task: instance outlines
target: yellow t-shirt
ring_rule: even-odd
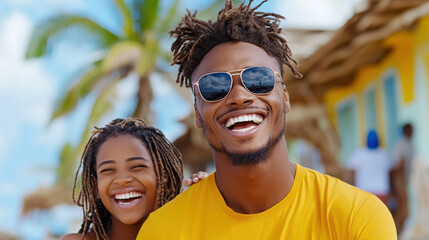
[[[382,240],[393,240],[397,239],[395,226],[391,215],[387,208],[378,198],[371,194],[358,189],[337,179],[297,165],[295,180],[289,194],[281,201],[271,208],[263,212],[255,214],[241,214],[235,212],[227,206],[217,187],[214,174],[194,185],[179,195],[175,199],[151,214],[140,230],[136,240],[175,239],[191,240],[196,239],[228,239],[232,240],[243,239],[286,239],[291,240],[314,239],[332,239],[345,240],[349,239]]]

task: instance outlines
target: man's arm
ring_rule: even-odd
[[[382,203],[375,195],[371,195],[361,206],[356,214],[352,220],[349,231],[349,235],[348,239],[359,240],[397,240],[397,233],[394,221],[390,212],[384,203]]]

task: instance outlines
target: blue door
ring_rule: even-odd
[[[385,115],[386,123],[386,145],[389,152],[392,152],[395,143],[400,137],[400,127],[398,123],[398,111],[397,82],[394,74],[389,74],[386,78],[383,84],[384,90],[385,109],[386,117]]]
[[[357,107],[356,100],[357,99],[353,98],[338,105],[337,110],[338,116],[339,132],[341,144],[340,153],[340,160],[342,164],[346,163],[352,152],[359,147],[358,140]]]

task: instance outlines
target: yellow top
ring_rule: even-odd
[[[358,189],[337,179],[297,165],[295,179],[291,191],[284,199],[271,208],[263,212],[255,214],[241,214],[235,212],[227,206],[217,187],[214,174],[191,187],[161,208],[151,214],[140,230],[136,240],[149,239],[181,239],[185,240],[198,239],[287,239],[291,240],[312,239],[338,239],[393,240],[397,239],[395,226],[391,215],[387,208],[376,196]]]

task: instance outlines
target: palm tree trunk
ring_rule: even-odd
[[[137,104],[133,114],[133,117],[141,118],[147,122],[148,124],[152,123],[154,119],[153,120],[154,117],[150,109],[150,104],[153,98],[153,94],[151,86],[150,81],[149,75],[144,75],[139,77],[139,88],[137,94]]]

